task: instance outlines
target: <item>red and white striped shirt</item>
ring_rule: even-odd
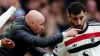
[[[58,51],[54,52],[59,56],[64,56],[67,51],[70,53],[70,56],[100,56],[100,23],[87,23],[86,29],[75,37],[69,37],[65,38],[63,42],[59,44],[58,45],[56,49]]]

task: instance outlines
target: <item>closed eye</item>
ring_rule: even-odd
[[[75,21],[78,20],[76,17],[72,19]]]
[[[81,21],[83,18],[83,16],[81,16],[80,19]]]

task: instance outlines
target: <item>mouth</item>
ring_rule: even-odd
[[[82,29],[82,26],[76,26],[76,28],[81,29]]]
[[[79,28],[83,28],[81,27],[76,27]]]
[[[39,33],[40,34],[44,31],[41,30],[37,32]]]

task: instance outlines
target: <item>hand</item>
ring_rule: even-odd
[[[12,6],[14,6],[16,9],[18,6],[18,0],[15,0]]]
[[[70,36],[76,36],[77,35],[80,30],[81,32],[81,29],[77,29],[73,28],[67,31],[66,32],[67,36],[68,36],[72,37]]]
[[[1,44],[4,48],[5,47],[13,48],[15,45],[13,41],[9,39],[5,38],[1,40]]]

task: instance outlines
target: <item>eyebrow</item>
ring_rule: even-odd
[[[73,17],[73,19],[77,19],[77,17]]]
[[[85,16],[80,16],[83,17]]]

